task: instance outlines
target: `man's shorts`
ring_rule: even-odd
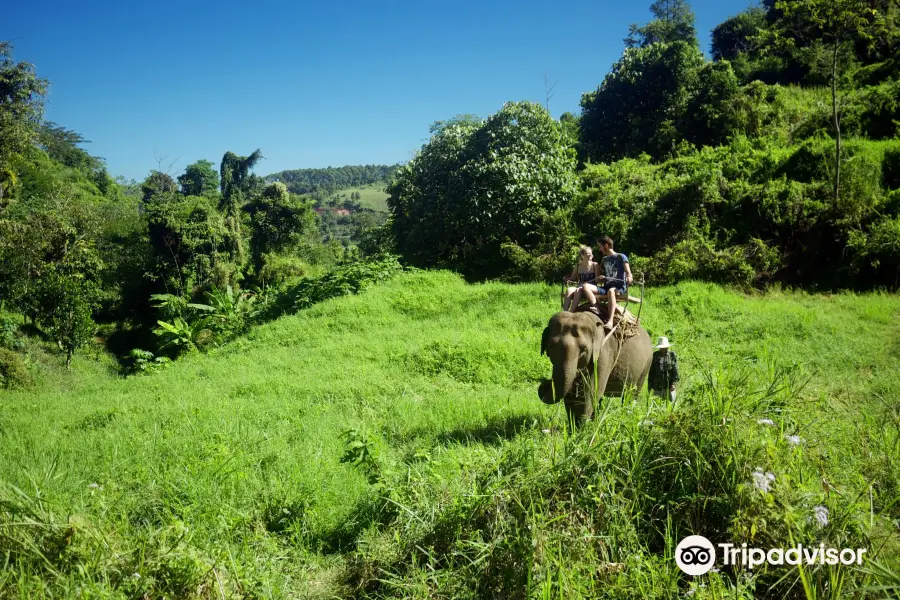
[[[627,291],[627,287],[619,287],[612,286],[608,287],[599,288],[598,292],[602,295],[608,294],[611,291],[613,291],[620,295],[625,295]]]

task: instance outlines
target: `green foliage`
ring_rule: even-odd
[[[257,312],[255,305],[259,295],[253,292],[237,292],[229,285],[224,290],[214,289],[206,293],[207,305],[189,305],[205,311],[219,339],[229,339],[246,332]]]
[[[694,15],[687,0],[657,0],[649,7],[655,18],[645,26],[631,25],[629,29],[629,36],[624,40],[627,48],[644,47],[658,43],[684,42],[696,46],[697,41]]]
[[[6,348],[12,350],[19,350],[25,345],[19,334],[19,325],[14,318],[0,314],[0,347]]]
[[[162,340],[158,351],[169,352],[175,357],[204,347],[214,342],[214,334],[211,328],[211,320],[207,318],[198,318],[188,321],[181,317],[177,317],[170,322],[159,320],[157,328],[152,331]]]
[[[154,373],[172,364],[172,360],[164,356],[155,356],[152,352],[135,348],[130,353],[131,362],[130,369],[132,373],[143,373],[147,374]]]
[[[881,275],[878,280],[890,282],[893,275],[893,287],[897,288],[900,284],[900,216],[885,216],[871,223],[866,230],[855,230],[850,233],[848,245],[857,252],[856,260],[865,263]]]
[[[284,184],[277,182],[268,185],[257,199],[243,208],[250,215],[251,225],[251,237],[250,242],[251,252],[257,273],[261,273],[264,262],[263,256],[285,253],[297,247],[303,241],[305,234],[315,229],[315,221],[313,213],[308,204],[295,197],[291,197]]]
[[[234,203],[234,191],[243,190],[249,179],[250,172],[262,158],[261,150],[257,149],[248,157],[239,156],[229,151],[223,157],[220,168],[221,177],[222,207],[229,214],[237,211],[229,205]]]
[[[366,477],[369,484],[380,487],[384,487],[385,480],[390,476],[390,472],[380,459],[379,443],[354,427],[343,432],[341,438],[345,441],[346,449],[340,460],[341,463],[348,463],[359,469]]]
[[[0,347],[0,389],[6,389],[25,388],[31,385],[33,381],[28,365],[23,355],[16,352],[6,347]]]
[[[330,194],[344,188],[359,187],[389,180],[398,167],[383,165],[353,165],[355,166],[331,167],[323,169],[301,169],[284,171],[267,176],[267,181],[278,181],[284,183],[292,194],[309,194],[320,191]]]
[[[38,136],[39,145],[44,149],[52,160],[65,166],[82,172],[88,179],[94,183],[101,194],[105,196],[113,193],[116,187],[106,170],[103,159],[92,156],[77,145],[88,142],[80,134],[50,122],[45,122],[41,124]]]
[[[753,38],[757,36],[759,29],[765,27],[766,23],[765,12],[761,7],[752,7],[724,21],[712,30],[711,55],[714,61],[725,60],[732,61],[749,52],[753,49]]]
[[[372,284],[388,280],[403,269],[395,257],[389,256],[380,259],[343,265],[319,277],[305,277],[297,284],[287,289],[273,304],[276,310],[291,312],[307,308],[328,299],[350,294],[358,294]]]
[[[256,274],[256,278],[267,285],[279,286],[312,274],[317,269],[308,262],[302,258],[295,256],[289,256],[278,254],[263,254],[261,258],[261,267]]]
[[[168,289],[174,289],[182,293],[193,293],[196,287],[223,286],[232,281],[238,267],[232,261],[227,249],[228,230],[225,219],[216,207],[215,200],[200,196],[182,196],[178,194],[157,195],[145,207],[149,233],[149,239],[153,252],[156,276]]]
[[[675,151],[680,140],[685,137],[682,124],[687,116],[688,108],[699,87],[700,71],[704,64],[703,57],[698,48],[685,42],[675,42],[670,44],[655,44],[640,48],[627,48],[598,89],[582,96],[581,141],[585,157],[591,161],[606,161],[648,153],[655,158],[665,158]],[[713,96],[725,92],[729,84],[723,82],[708,86],[706,93]],[[710,72],[721,73],[720,68]],[[710,110],[723,110],[715,107]]]
[[[167,174],[157,171],[152,171],[141,185],[144,203],[149,203],[153,202],[155,198],[170,196],[178,189],[173,178]]]
[[[699,69],[697,90],[688,103],[683,124],[678,127],[684,134],[685,139],[699,146],[713,146],[725,144],[731,135],[736,132],[739,121],[739,116],[735,106],[740,93],[738,81],[729,63],[724,61],[706,63]]]
[[[388,219],[376,214],[362,213],[355,223],[356,230],[353,237],[359,250],[363,257],[372,257],[384,254],[391,254],[397,252],[392,233],[392,226]]]
[[[583,189],[575,212],[577,231],[611,235],[617,242],[616,248],[632,256],[633,269],[646,271],[650,282],[673,282],[693,277],[750,286],[785,277],[804,284],[851,285],[893,284],[894,276],[882,271],[873,281],[871,272],[844,250],[852,231],[863,230],[880,219],[881,210],[895,215],[880,184],[882,160],[893,143],[848,142],[839,204],[828,197],[829,162],[828,149],[831,142],[827,139],[812,140],[794,149],[739,139],[727,147],[708,149],[654,166],[646,159],[626,159],[609,165],[588,166],[583,175]],[[807,256],[818,256],[818,263],[805,262]],[[858,237],[853,247],[865,247]]]
[[[883,188],[886,190],[896,190],[900,189],[900,147],[885,149],[882,166]]]
[[[219,173],[214,169],[214,164],[210,161],[203,159],[187,166],[184,173],[178,177],[178,182],[181,188],[181,193],[187,196],[200,196],[213,197],[218,190],[220,184],[219,179]]]
[[[262,158],[261,150],[257,149],[249,156],[245,157],[237,155],[229,151],[223,157],[220,167],[221,179],[220,183],[222,192],[219,208],[224,217],[226,230],[225,243],[232,263],[236,264],[236,269],[238,273],[242,270],[246,259],[244,249],[244,236],[241,211],[256,182],[250,172]]]
[[[877,140],[894,138],[900,136],[900,87],[900,79],[856,90],[849,95],[842,110],[842,129],[852,135],[858,135]]]
[[[0,170],[8,169],[8,163],[14,155],[26,153],[36,138],[36,131],[43,115],[43,99],[47,89],[47,81],[36,77],[33,65],[23,62],[15,63],[12,57],[12,46],[10,42],[0,41]],[[5,193],[5,186],[0,180],[0,201]]]
[[[574,188],[574,159],[572,150],[563,143],[559,126],[541,106],[530,103],[508,103],[499,111],[481,123],[467,121],[442,125],[414,160],[400,169],[388,190],[394,236],[398,249],[405,258],[417,266],[453,265],[468,274],[480,277],[498,276],[511,269],[502,252],[502,243],[514,243],[529,252],[540,252],[541,228],[553,212],[565,205]]]
[[[75,350],[90,342],[97,326],[92,319],[92,314],[98,303],[98,291],[94,283],[79,276],[62,273],[55,269],[41,276],[34,291],[34,310],[37,322],[66,354],[66,365],[68,369]]]
[[[205,293],[207,304],[189,302],[186,298],[169,294],[161,294],[152,296],[157,302],[156,306],[168,320],[158,320],[158,326],[153,332],[161,338],[160,351],[167,351],[176,356],[214,344],[220,344],[246,332],[258,313],[255,305],[258,294],[250,292],[235,292],[229,284],[223,289],[213,289]],[[146,360],[146,356],[137,356]]]

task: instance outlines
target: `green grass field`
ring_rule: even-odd
[[[676,343],[683,377],[678,405],[669,407],[641,397],[606,400],[594,424],[576,435],[566,434],[561,407],[545,406],[536,398],[537,383],[551,368],[538,351],[542,327],[559,306],[556,289],[545,285],[469,284],[448,272],[407,273],[356,296],[332,300],[257,328],[249,335],[212,352],[186,357],[160,373],[119,379],[87,352],[76,355],[71,374],[55,371],[29,391],[0,391],[0,562],[0,598],[315,597],[519,598],[630,597],[882,597],[900,591],[852,592],[867,586],[899,585],[900,461],[900,297],[880,294],[823,296],[783,292],[749,296],[698,283],[648,290],[642,321],[652,336],[667,335]],[[864,568],[778,569],[737,574],[726,569],[694,580],[679,573],[671,557],[675,543],[690,532],[769,546],[794,540],[865,545],[874,561]],[[768,494],[750,486],[755,468],[774,473],[775,483]],[[831,518],[824,529],[811,520],[814,506],[827,506]]]
[[[359,202],[362,207],[366,207],[381,211],[388,211],[386,201],[389,196],[384,190],[386,185],[383,181],[377,183],[359,187],[347,188],[336,191],[334,195],[341,195],[347,198],[354,192],[358,192],[360,196]]]

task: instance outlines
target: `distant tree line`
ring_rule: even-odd
[[[306,169],[288,170],[272,174],[266,178],[270,181],[278,181],[284,183],[292,194],[310,194],[314,192],[323,192],[330,194],[337,190],[352,187],[358,187],[372,184],[390,179],[399,166],[377,165],[352,165],[354,166],[331,167],[319,169]]]

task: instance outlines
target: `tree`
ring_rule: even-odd
[[[250,172],[262,158],[261,151],[258,149],[247,157],[239,156],[230,151],[225,153],[221,162],[220,170],[221,174],[222,207],[228,212],[227,206],[233,197],[233,192],[240,189],[249,176]]]
[[[257,276],[261,271],[266,254],[284,252],[300,242],[305,233],[315,228],[315,219],[310,206],[298,199],[292,198],[285,185],[279,182],[275,182],[268,185],[260,196],[245,207],[251,218],[251,252]]]
[[[50,158],[68,167],[77,169],[87,173],[91,173],[103,168],[103,160],[92,156],[77,145],[90,142],[76,132],[51,122],[43,122],[40,127],[38,138],[40,145],[48,154]]]
[[[581,138],[582,150],[589,161],[610,161],[647,152],[655,158],[662,158],[674,151],[678,142],[686,136],[679,130],[679,124],[684,122],[688,104],[698,89],[700,68],[705,64],[698,47],[679,41],[668,44],[656,44],[639,48],[627,48],[598,89],[582,96]]]
[[[736,108],[740,90],[739,82],[728,61],[706,62],[698,71],[696,91],[688,103],[683,122],[679,129],[683,132],[686,139],[698,146],[713,146],[724,144],[737,127],[738,114]]]
[[[70,367],[72,357],[76,350],[90,341],[96,328],[91,312],[97,307],[99,292],[94,283],[77,276],[61,273],[56,270],[50,270],[38,283],[36,293],[36,303],[39,308],[37,322],[59,346],[66,354],[66,369]]]
[[[22,154],[30,148],[35,140],[37,127],[41,120],[43,112],[43,99],[47,89],[47,81],[36,76],[33,65],[24,62],[14,63],[12,56],[12,45],[8,42],[0,42],[0,205],[8,188],[17,180],[8,161],[15,155]]]
[[[510,271],[511,266],[503,253],[503,244],[512,243],[528,251],[536,251],[541,241],[541,229],[552,213],[567,204],[575,190],[574,151],[565,145],[559,125],[541,105],[525,102],[511,102],[482,122],[468,117],[449,123],[436,123],[432,128],[434,135],[415,158],[399,170],[388,189],[393,231],[398,250],[412,262],[422,266],[448,266],[477,277],[495,277]]]
[[[696,36],[695,17],[687,0],[657,0],[649,7],[655,18],[643,27],[633,24],[629,27],[629,35],[624,41],[628,48],[644,47],[657,43],[669,43],[680,41],[696,46],[698,44]]]
[[[877,33],[885,26],[882,14],[872,7],[870,0],[776,0],[770,13],[775,17],[770,27],[760,32],[759,40],[773,50],[789,49],[797,51],[813,71],[825,74],[829,80],[831,119],[835,139],[833,189],[833,202],[838,203],[840,195],[841,160],[842,148],[841,113],[843,98],[843,90],[856,63],[854,42],[860,40],[874,46]]]
[[[228,245],[233,261],[242,266],[244,262],[243,235],[241,225],[241,212],[244,202],[244,194],[253,182],[249,177],[250,171],[262,158],[261,152],[259,148],[247,157],[239,156],[229,151],[224,154],[220,167],[222,196],[219,207],[224,214],[227,228],[229,232]]]
[[[563,139],[570,147],[578,147],[578,134],[580,126],[580,119],[570,112],[565,112],[561,115],[559,120],[563,135]]]
[[[219,173],[214,169],[214,164],[210,161],[203,159],[187,166],[184,173],[178,177],[178,182],[181,187],[181,192],[185,195],[204,196],[211,197],[219,189]]]
[[[734,61],[739,55],[749,52],[752,47],[752,41],[758,34],[759,30],[767,25],[765,11],[759,7],[753,7],[728,19],[714,28],[712,34],[711,55],[714,61],[725,60]]]
[[[145,207],[149,237],[156,269],[156,276],[168,290],[175,289],[180,294],[189,294],[208,286],[223,287],[230,283],[237,267],[229,258],[226,248],[226,241],[229,234],[225,220],[212,199],[200,196],[185,196],[173,193],[158,196]]]
[[[177,190],[177,186],[173,178],[168,174],[157,171],[152,171],[150,175],[145,179],[141,186],[143,203],[148,203],[158,196],[174,194]]]

